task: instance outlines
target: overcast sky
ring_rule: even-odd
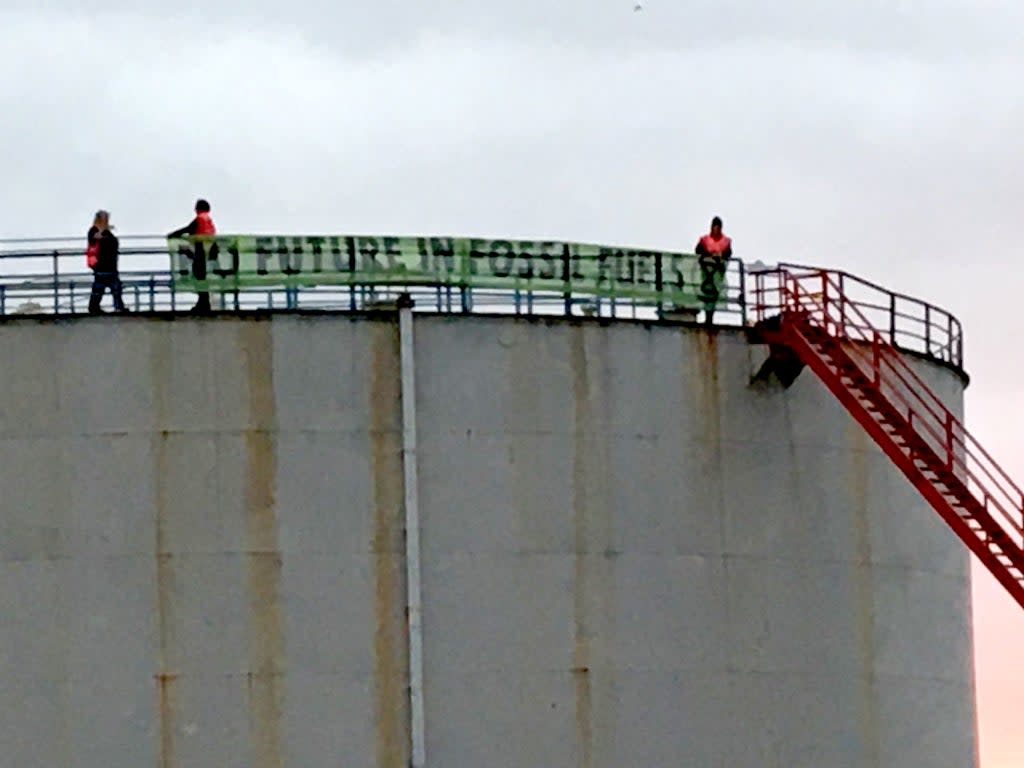
[[[739,256],[770,262],[787,259],[843,268],[944,306],[963,319],[967,332],[969,426],[1024,480],[1024,410],[1022,406],[1020,229],[1024,111],[1019,82],[1024,69],[1024,4],[1018,0],[861,0],[839,4],[818,0],[645,0],[637,13],[634,0],[372,0],[229,0],[218,2],[0,0],[0,162],[0,238],[84,233],[96,207],[107,207],[122,233],[160,233],[188,222],[195,196],[209,197],[220,231],[479,234],[588,240],[688,250],[714,213],[723,215]],[[1024,709],[1024,615],[983,575],[976,578],[979,676],[984,768],[1019,768],[1024,762],[1019,716]]]

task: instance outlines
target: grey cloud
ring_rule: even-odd
[[[946,54],[979,48],[1011,48],[1020,44],[1024,10],[1019,3],[997,0],[866,0],[856,3],[833,3],[810,0],[782,2],[699,0],[645,0],[642,13],[634,13],[634,0],[507,0],[498,3],[481,0],[438,0],[428,3],[392,0],[361,3],[318,0],[284,3],[274,0],[223,0],[215,4],[190,0],[169,5],[159,0],[115,1],[102,6],[65,0],[7,0],[11,12],[74,14],[100,19],[123,14],[152,19],[155,26],[181,20],[201,29],[274,32],[294,29],[339,55],[387,54],[421,36],[441,33],[483,41],[516,41],[611,49],[705,50],[740,42],[840,46],[879,52]]]
[[[970,42],[976,26],[1004,39],[1015,12],[993,4],[967,23],[966,3],[936,3],[921,22],[949,46],[915,53],[866,51],[822,41],[848,27],[850,41],[885,35],[893,13],[872,2],[826,16],[803,2],[779,3],[786,13],[771,17],[763,3],[732,19],[740,6],[647,1],[642,22],[627,3],[555,4],[541,23],[540,3],[486,3],[422,4],[314,5],[217,3],[207,24],[196,23],[199,5],[147,15],[145,4],[54,18],[42,12],[8,13],[0,59],[11,77],[0,86],[6,109],[0,128],[0,156],[13,183],[0,188],[1,235],[74,233],[95,206],[109,207],[125,231],[159,232],[181,223],[198,193],[212,198],[221,226],[234,230],[453,232],[594,239],[667,247],[688,247],[711,213],[723,213],[743,255],[771,261],[789,258],[850,268],[972,314],[956,282],[928,279],[937,262],[955,263],[969,249],[971,263],[997,269],[1016,245],[1014,202],[1024,190],[1017,168],[1024,115],[1009,83],[1022,64],[1020,52]],[[384,55],[352,56],[345,46],[310,42],[336,39],[336,34],[399,42]],[[782,30],[800,42],[777,45]]]

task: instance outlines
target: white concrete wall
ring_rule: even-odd
[[[746,384],[756,351],[738,333],[636,325],[429,316],[416,318],[428,758],[438,768],[693,766],[702,768],[975,766],[974,709],[967,551],[808,371],[788,391]],[[407,766],[408,725],[397,323],[384,319],[281,316],[269,318],[12,320],[0,324],[0,393],[0,740],[6,765],[88,768],[208,766]],[[959,411],[962,383],[946,369],[920,362],[917,368]]]

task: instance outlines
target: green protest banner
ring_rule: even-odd
[[[691,254],[557,241],[442,237],[250,235],[221,235],[168,240],[172,271],[179,287],[192,291],[202,287],[191,275],[191,259],[200,248],[208,262],[206,288],[213,291],[233,291],[251,288],[338,286],[361,284],[456,287],[543,291],[622,298],[687,307],[725,304],[725,263],[708,260],[703,266],[698,256]]]

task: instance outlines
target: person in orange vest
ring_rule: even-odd
[[[195,217],[188,225],[168,234],[168,238],[176,238],[188,235],[216,235],[216,228],[212,218],[210,203],[204,199],[198,199],[194,205]],[[196,281],[205,281],[207,276],[207,264],[205,244],[200,242],[195,244],[192,255],[192,275]],[[211,311],[209,291],[199,291],[196,305],[192,308],[191,312],[205,314]],[[215,242],[211,247],[210,252],[211,258],[215,258],[217,253],[217,246]]]
[[[695,249],[701,268],[701,283],[698,295],[705,304],[705,322],[711,324],[715,307],[719,299],[721,287],[723,285],[728,261],[733,256],[731,239],[723,233],[721,217],[715,216],[711,222],[710,232],[699,239]]]
[[[87,264],[94,273],[94,280],[89,301],[88,310],[89,314],[103,314],[100,305],[105,292],[109,289],[112,294],[115,310],[121,313],[127,312],[122,296],[122,285],[119,275],[119,242],[110,223],[110,214],[103,209],[95,214],[93,225],[87,232]]]

